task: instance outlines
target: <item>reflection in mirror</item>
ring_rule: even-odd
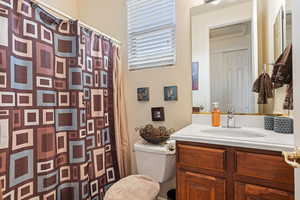
[[[274,60],[276,60],[281,54],[284,50],[285,46],[284,35],[284,12],[283,7],[281,7],[275,19],[275,22],[273,26],[274,34]]]
[[[252,40],[253,36],[252,32],[253,4],[251,0],[245,1],[238,1],[224,0],[217,5],[207,4],[203,4],[192,9],[192,51],[193,63],[198,63],[199,68],[192,68],[199,71],[192,74],[199,74],[198,78],[199,88],[193,90],[193,103],[194,107],[202,107],[204,112],[210,112],[212,102],[219,102],[221,112],[226,112],[229,105],[233,105],[236,113],[256,113],[258,108],[255,102],[255,96],[251,89],[252,85],[257,73],[255,67],[254,61]]]
[[[258,11],[258,22],[259,26],[258,33],[259,35],[258,40],[260,47],[258,50],[259,58],[259,66],[263,66],[264,64],[268,64],[266,71],[269,75],[274,77],[276,69],[273,64],[280,61],[277,59],[283,54],[285,49],[288,48],[291,43],[292,45],[292,15],[291,8],[292,0],[264,0],[262,1],[258,1],[257,9]],[[288,114],[291,112],[285,107],[293,107],[291,106],[286,106],[287,102],[286,101],[288,95],[292,97],[292,94],[287,94],[287,92],[291,86],[291,84],[284,84],[283,86],[275,89],[274,92],[274,98],[268,100],[268,104],[260,106],[260,112],[270,114],[274,113],[284,114]],[[284,67],[290,67],[290,64]],[[260,73],[263,69],[259,69]]]
[[[286,48],[292,41],[292,23],[291,0],[223,0],[219,1],[210,1],[210,3],[200,3],[191,9],[192,38],[193,86],[193,110],[197,112],[210,112],[212,103],[218,102],[222,112],[227,112],[228,107],[232,104],[236,113],[278,114],[284,114],[288,112],[282,108],[287,95],[286,91],[289,86],[285,85],[279,88],[274,91],[274,98],[270,98],[261,105],[260,96],[252,91],[254,82],[264,73],[272,77],[274,64],[283,53]]]
[[[291,0],[286,0],[283,2],[281,2],[282,6],[281,6],[275,19],[274,26],[273,24],[274,34],[274,60],[276,60],[282,53],[288,45],[292,44],[292,15],[290,5]]]
[[[285,28],[286,32],[285,36],[286,34],[286,45],[292,44],[292,0],[286,0],[284,1],[285,5],[285,21],[286,26]]]
[[[292,44],[292,15],[291,11],[287,11],[286,16],[286,43],[287,45]]]
[[[251,77],[252,71],[252,67],[251,54],[252,50],[251,39],[251,21],[244,21],[246,22],[229,25],[223,25],[217,28],[211,28],[209,41],[210,47],[210,84],[211,102],[219,102],[220,108],[223,111],[227,111],[228,105],[234,105],[235,109],[235,112],[242,113],[255,113],[255,98],[251,91],[251,86],[253,77]]]

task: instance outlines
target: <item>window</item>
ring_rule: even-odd
[[[139,69],[174,65],[176,61],[176,8],[175,4],[176,0],[127,0],[128,12],[128,55],[129,69]]]

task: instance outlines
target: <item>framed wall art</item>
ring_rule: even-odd
[[[137,88],[137,100],[140,101],[149,101],[150,97],[150,92],[148,87],[143,87],[145,88]]]
[[[165,119],[164,108],[162,107],[154,107],[151,109],[152,115],[152,121],[165,121]]]
[[[178,93],[177,86],[167,86],[169,87],[164,87],[164,100],[167,101],[177,101],[178,99]]]

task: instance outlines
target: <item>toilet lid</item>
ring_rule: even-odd
[[[148,143],[142,140],[141,140],[134,144],[134,150],[137,151],[153,153],[169,155],[173,155],[176,153],[175,148],[175,141],[170,140],[165,144],[156,145]]]

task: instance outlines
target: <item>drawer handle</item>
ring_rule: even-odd
[[[300,148],[299,148],[293,152],[282,152],[282,153],[284,157],[285,162],[291,166],[295,168],[300,168],[300,163],[298,162],[300,159]]]

